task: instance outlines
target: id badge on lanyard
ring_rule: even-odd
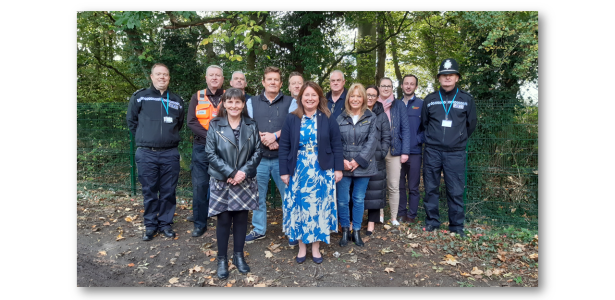
[[[167,90],[167,102],[165,107],[165,102],[163,97],[161,100],[162,104],[165,109],[167,116],[164,116],[163,118],[163,122],[168,124],[173,123],[173,118],[169,116],[168,117],[169,101],[169,93]]]
[[[443,100],[440,92],[439,92],[441,100],[445,113],[445,120],[442,120],[442,127],[452,127],[452,120],[450,120],[448,119],[448,115],[450,111],[453,106],[455,99],[459,89],[457,87],[457,91],[447,111],[445,104]]]

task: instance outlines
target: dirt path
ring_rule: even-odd
[[[366,247],[358,247],[352,243],[342,248],[337,245],[340,236],[337,232],[331,236],[331,244],[320,246],[325,261],[320,265],[313,263],[309,250],[307,262],[300,265],[295,262],[297,249],[290,249],[281,229],[282,209],[270,209],[268,213],[268,229],[266,238],[245,246],[246,259],[252,270],[248,275],[241,275],[233,266],[228,280],[218,280],[215,273],[216,260],[215,218],[210,219],[210,227],[206,234],[196,239],[189,236],[194,225],[184,219],[191,213],[186,199],[178,199],[174,228],[178,236],[173,240],[158,235],[150,242],[142,242],[142,197],[129,197],[126,193],[97,190],[91,191],[78,188],[77,219],[78,233],[77,286],[171,286],[175,287],[214,286],[329,286],[336,287],[367,286],[475,286],[488,287],[538,286],[538,237],[529,238],[522,235],[518,238],[502,235],[500,231],[482,226],[483,230],[472,231],[471,238],[452,237],[443,231],[431,233],[423,232],[420,223],[410,227],[403,225],[399,227],[377,224],[374,235],[365,238]],[[468,225],[472,229],[478,226]]]

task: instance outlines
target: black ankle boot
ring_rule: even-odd
[[[217,259],[218,259],[217,268],[217,275],[219,279],[224,279],[228,278],[229,274],[228,267],[228,261],[227,256],[218,256]]]
[[[233,264],[237,267],[238,271],[243,274],[250,272],[250,268],[246,262],[245,261],[243,252],[234,252],[233,258],[232,260]]]
[[[362,247],[364,246],[364,242],[362,240],[360,236],[360,230],[353,230],[352,235],[352,239],[355,243],[358,246]]]
[[[347,245],[350,238],[350,231],[348,227],[342,227],[342,237],[339,242],[339,245],[342,247],[348,246]]]

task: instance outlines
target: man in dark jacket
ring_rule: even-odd
[[[400,183],[399,189],[400,197],[398,215],[400,222],[412,223],[416,223],[416,219],[420,197],[419,191],[420,173],[422,154],[422,145],[424,141],[424,132],[420,128],[421,109],[424,101],[414,95],[418,84],[418,78],[414,75],[405,75],[402,80],[401,84],[404,95],[402,100],[405,105],[410,127],[410,136],[406,137],[410,139],[410,155],[406,162],[401,164]],[[409,196],[406,191],[406,180],[408,183]]]
[[[449,220],[449,230],[464,237],[464,212],[463,193],[465,186],[465,181],[464,177],[467,140],[474,130],[477,123],[476,109],[473,97],[468,93],[458,88],[456,84],[460,78],[458,63],[452,58],[443,60],[439,68],[438,77],[441,86],[439,90],[428,95],[424,101],[421,116],[421,125],[425,132],[425,149],[423,166],[423,177],[425,188],[424,204],[426,213],[426,231],[432,231],[440,227],[438,206],[439,202],[439,188],[441,176],[443,170],[446,188]]]
[[[251,243],[259,239],[265,238],[267,223],[267,214],[266,199],[269,183],[269,178],[272,177],[282,197],[285,193],[286,185],[282,181],[279,172],[278,141],[281,134],[281,130],[287,115],[292,108],[293,98],[283,94],[280,90],[282,85],[280,68],[275,67],[267,67],[264,72],[262,83],[265,89],[262,94],[255,96],[248,100],[246,104],[248,113],[257,123],[260,131],[261,147],[263,151],[262,158],[257,168],[257,179],[259,195],[259,209],[253,211],[252,223],[254,227],[253,231],[246,236],[246,243]]]
[[[207,220],[209,204],[209,183],[210,177],[208,173],[209,163],[205,149],[206,143],[206,139],[209,126],[209,121],[215,117],[221,101],[221,97],[224,92],[222,88],[224,80],[222,67],[215,65],[210,65],[206,70],[206,89],[197,91],[191,98],[187,115],[188,120],[187,124],[193,133],[193,144],[191,170],[193,193],[193,213],[192,220],[194,223],[194,228],[192,232],[192,237],[198,237],[204,234],[207,230]]]
[[[130,99],[127,112],[127,122],[130,131],[135,138],[137,148],[135,156],[138,170],[138,178],[142,186],[144,209],[144,224],[146,228],[142,239],[146,241],[152,240],[157,231],[161,231],[166,237],[173,238],[175,234],[171,226],[176,206],[176,189],[180,168],[180,157],[177,147],[180,140],[179,132],[184,123],[184,103],[181,97],[168,91],[170,77],[169,70],[164,64],[156,63],[151,70],[152,87],[145,89],[141,89],[134,93]]]
[[[344,75],[342,71],[338,70],[334,70],[330,75],[330,84],[331,90],[325,96],[328,101],[327,106],[331,112],[331,116],[335,121],[345,108],[345,102],[347,94],[347,89],[344,87],[345,83]]]
[[[247,83],[245,75],[242,71],[236,71],[232,73],[231,77],[230,86],[239,89],[244,93],[246,101],[252,97],[252,96],[245,92],[245,88],[247,87]]]

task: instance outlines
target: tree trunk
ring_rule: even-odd
[[[386,61],[386,43],[382,43],[377,50],[378,55],[377,66],[377,71],[375,79],[376,84],[379,85],[380,79],[384,77]],[[385,38],[384,14],[378,12],[377,35],[378,39],[378,43],[382,42]]]
[[[357,55],[357,81],[365,85],[375,84],[374,76],[376,72],[376,51],[375,49],[369,53]],[[373,19],[367,18],[358,23],[358,29],[357,50],[360,51],[374,46],[376,39],[376,28],[373,23]]]
[[[395,73],[395,75],[397,79],[398,84],[397,91],[397,98],[399,99],[403,97],[402,82],[402,75],[400,70],[398,57],[397,54],[397,49],[398,45],[397,42],[397,38],[396,36],[392,36],[390,42],[391,40],[391,49],[392,57]],[[389,29],[390,33],[394,33],[394,27],[390,24]]]

